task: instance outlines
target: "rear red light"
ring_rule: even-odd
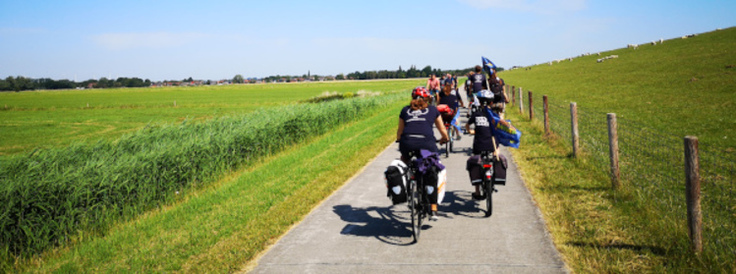
[[[484,164],[483,167],[486,168],[492,168],[492,165],[488,164]]]

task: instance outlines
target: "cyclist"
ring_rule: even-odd
[[[474,73],[472,71],[467,74],[467,78],[464,85],[466,93],[467,99],[468,97],[469,104],[473,102],[472,100],[473,92],[473,83],[471,79],[471,78]]]
[[[496,74],[495,70],[491,70],[491,74],[489,78],[491,89],[494,95],[493,105],[492,108],[494,112],[498,113],[500,118],[503,119],[503,116],[505,108],[505,104],[509,102],[509,98],[506,92],[505,88],[505,84],[503,80]]]
[[[453,127],[457,140],[461,140],[461,136],[459,133],[459,126],[457,126],[458,109],[458,105],[464,107],[464,103],[462,99],[457,90],[453,89],[453,81],[446,81],[443,90],[439,95],[439,104],[444,104],[448,106],[453,110],[454,116],[450,123]]]
[[[426,86],[425,85],[426,90],[429,90],[429,94],[431,95],[431,99],[430,104],[432,105],[440,99],[437,97],[441,87],[439,79],[438,80],[434,74],[432,74],[428,80]]]
[[[490,119],[486,113],[485,108],[490,109],[494,98],[493,92],[486,90],[476,93],[476,97],[481,104],[481,110],[474,112],[469,119],[465,127],[468,132],[474,136],[472,152],[475,155],[479,155],[484,151],[491,151],[496,158],[497,154],[497,146],[493,136],[493,128]],[[474,199],[479,200],[485,199],[480,190],[480,182],[472,182],[475,187],[475,191],[472,195]],[[473,130],[469,128],[471,124],[475,126]]]
[[[428,105],[430,96],[424,87],[418,86],[412,92],[412,100],[410,104],[402,109],[399,118],[396,141],[399,142],[399,149],[401,153],[401,159],[407,164],[410,160],[408,154],[413,151],[424,149],[437,154],[438,150],[432,126],[435,125],[441,134],[440,144],[443,144],[449,140],[444,124],[439,112],[435,106]],[[431,204],[431,214],[436,221],[436,216],[437,206],[435,197],[435,202]]]
[[[476,65],[474,69],[475,70],[474,74],[469,77],[472,83],[472,89],[475,93],[479,92],[483,90],[489,90],[487,79],[485,75],[482,71],[482,69],[480,65]]]

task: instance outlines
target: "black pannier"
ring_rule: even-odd
[[[391,200],[394,205],[401,203],[408,201],[407,200],[406,184],[408,180],[407,176],[407,166],[403,162],[399,160],[395,160],[389,165],[384,173],[385,174],[385,178],[387,190],[387,195]]]
[[[506,179],[507,161],[506,157],[503,155],[499,154],[499,158],[495,159],[493,164],[494,168],[493,180],[494,184],[503,185],[507,184],[506,183]]]
[[[466,166],[466,170],[468,171],[471,182],[472,185],[481,184],[483,179],[482,159],[480,155],[472,155],[467,161]]]

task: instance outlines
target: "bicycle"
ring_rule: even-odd
[[[494,157],[493,152],[489,151],[483,151],[481,153],[483,178],[481,187],[482,195],[485,196],[486,206],[486,217],[490,217],[492,214],[492,193],[499,191],[495,187],[493,180],[494,171],[493,168],[493,161]]]
[[[450,151],[451,153],[453,149],[454,139],[454,135],[453,126],[452,126],[450,121],[445,121],[444,124],[449,137],[449,141],[445,143],[445,151],[446,157],[449,157]]]
[[[408,200],[408,205],[410,212],[413,238],[415,243],[419,241],[423,219],[428,217],[431,212],[431,204],[430,202],[428,186],[425,186],[423,176],[421,176],[415,162],[420,153],[419,151],[414,151],[409,153],[409,178],[407,190]],[[432,191],[438,191],[436,188]]]

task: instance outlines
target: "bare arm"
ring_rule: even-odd
[[[435,121],[435,125],[440,132],[441,136],[440,143],[443,144],[449,141],[449,137],[444,125],[444,123],[441,116],[438,116]]]
[[[399,120],[396,139],[397,142],[400,141],[401,137],[402,133],[403,135],[404,126],[405,128],[405,123],[403,119],[399,118]]]
[[[465,127],[466,131],[467,132],[472,135],[474,135],[475,131],[474,133],[474,130],[471,130],[470,127],[470,123],[466,123]]]

